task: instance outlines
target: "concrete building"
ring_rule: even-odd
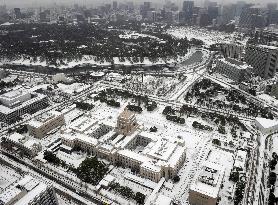
[[[74,125],[69,126],[69,129],[62,132],[61,140],[63,144],[71,148],[78,147],[88,153],[107,160],[116,165],[132,169],[137,172],[143,177],[151,180],[157,182],[163,177],[167,180],[175,177],[186,159],[186,150],[184,140],[172,136],[167,138],[146,132],[142,132],[136,121],[135,114],[125,109],[118,117],[117,128],[113,130],[113,125],[106,124],[107,120],[95,123],[86,120],[86,125],[84,124],[82,130],[76,130]]]
[[[273,120],[262,118],[256,118],[255,120],[255,124],[258,129],[259,130],[264,134],[270,134],[278,131],[278,122],[277,120]]]
[[[1,143],[4,148],[11,152],[17,152],[27,156],[29,156],[32,158],[36,156],[42,149],[42,147],[39,141],[22,135],[18,133],[15,133],[10,135],[2,137],[2,143]]]
[[[220,45],[220,49],[223,54],[225,58],[232,58],[240,60],[244,58],[244,45],[240,43],[236,42],[233,42],[229,43],[221,43]]]
[[[29,133],[35,137],[41,139],[49,132],[52,130],[65,124],[65,121],[64,116],[62,113],[55,111],[52,111],[45,113],[42,115],[37,117],[29,122],[27,126]]]
[[[3,94],[0,97],[0,103],[1,101],[0,110],[0,121],[6,122],[9,123],[13,122],[17,120],[23,115],[27,113],[33,113],[48,106],[48,100],[46,96],[39,93],[31,92],[30,92],[26,90],[13,90],[13,91]]]
[[[252,66],[253,68],[253,72],[261,77],[266,79],[274,77],[275,74],[278,67],[278,47],[273,46],[261,45],[256,45],[248,44],[246,48],[245,60],[247,64]]]
[[[0,195],[0,205],[57,205],[59,204],[54,190],[53,187],[50,187],[43,183],[38,181],[32,177],[30,176],[26,176],[19,181],[13,184],[1,194]]]
[[[249,29],[260,28],[264,27],[266,24],[266,23],[262,8],[254,6],[250,7],[246,6],[248,7],[243,8],[243,9],[240,16],[239,25],[240,27]]]
[[[240,61],[234,60],[236,59],[227,58],[225,59],[217,59],[216,64],[216,69],[215,71],[225,76],[234,81],[239,82],[250,79],[249,78],[248,71],[250,71],[252,68],[249,66]]]
[[[208,161],[209,162],[205,162],[201,170],[196,174],[190,187],[189,194],[189,203],[192,205],[216,205],[219,194],[223,180],[225,172],[225,167]]]

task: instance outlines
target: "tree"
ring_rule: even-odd
[[[173,182],[176,183],[180,181],[180,177],[177,175],[173,177]]]
[[[269,183],[270,185],[274,185],[276,181],[277,175],[276,177],[276,173],[272,172],[269,174]]]
[[[277,165],[277,160],[276,159],[272,159],[269,164],[270,164],[270,169],[273,170],[274,170],[276,165]]]
[[[213,138],[212,143],[218,146],[221,146],[221,143],[219,139],[214,139]]]
[[[81,179],[83,181],[87,183],[91,183],[91,184],[95,185],[104,177],[108,170],[108,169],[103,162],[99,161],[98,161],[96,157],[90,157],[92,158],[87,157],[80,165],[77,169],[76,172],[77,177]]]
[[[48,161],[50,163],[52,163],[58,166],[59,166],[61,161],[60,160],[55,154],[50,151],[45,151],[44,154],[44,159]]]
[[[150,128],[150,132],[157,132],[157,127],[155,126]]]
[[[237,171],[235,172],[231,172],[230,177],[229,175],[229,180],[234,182],[238,182],[239,180],[239,172]]]
[[[219,124],[218,131],[220,134],[226,134],[226,131],[224,126],[220,125]]]
[[[136,192],[135,197],[134,196],[135,201],[139,204],[142,204],[143,205],[146,197],[145,195],[139,192]]]

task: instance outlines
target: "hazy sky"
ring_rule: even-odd
[[[18,7],[33,6],[31,7],[43,6],[48,5],[52,3],[72,4],[77,3],[81,5],[86,4],[92,5],[96,4],[98,5],[102,3],[110,3],[114,0],[0,0],[0,4],[5,4],[10,7]],[[165,0],[132,0],[135,2],[140,2],[149,1],[157,3],[162,3],[167,1]],[[210,0],[212,1],[216,1],[220,3],[229,3],[229,2],[233,3],[237,1],[238,0]],[[198,5],[202,4],[205,0],[195,0],[196,4]],[[255,2],[259,3],[263,1],[259,0],[246,0],[246,2]],[[172,2],[176,2],[180,4],[184,0],[172,0]],[[131,0],[121,0],[124,1],[133,1]],[[277,0],[268,0],[274,2]],[[267,1],[262,2],[266,4]]]

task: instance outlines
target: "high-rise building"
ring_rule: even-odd
[[[247,7],[243,8],[241,15],[240,14],[239,26],[243,28],[252,28],[250,29],[256,28],[260,28],[264,27],[266,23],[265,21],[265,17],[263,13],[261,8],[252,6],[253,7]]]
[[[250,65],[253,67],[253,72],[257,75],[261,76],[261,77],[266,79],[274,77],[276,73],[278,66],[278,47],[272,46],[263,45],[259,45],[247,44],[246,50],[245,53],[245,61]]]
[[[183,11],[185,16],[183,17],[185,17],[185,21],[187,22],[192,18],[193,14],[194,5],[194,1],[184,1],[183,4]]]
[[[113,1],[113,2],[112,6],[113,10],[117,10],[118,6],[118,2],[117,1]]]
[[[236,14],[236,5],[234,4],[228,4],[230,5],[225,5],[222,7],[221,16],[221,23],[223,24],[227,24],[232,20],[235,18]]]
[[[15,17],[16,19],[20,19],[22,17],[20,8],[14,8]]]
[[[219,7],[215,6],[210,6],[209,5],[208,10],[209,23],[212,23],[212,20],[217,18],[219,14]]]

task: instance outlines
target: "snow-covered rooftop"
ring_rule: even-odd
[[[205,195],[213,198],[217,198],[219,193],[221,184],[225,173],[225,167],[221,165],[213,163],[208,161],[204,163],[201,170],[196,174],[194,178],[194,182],[191,185],[190,190],[193,191],[204,194]]]

